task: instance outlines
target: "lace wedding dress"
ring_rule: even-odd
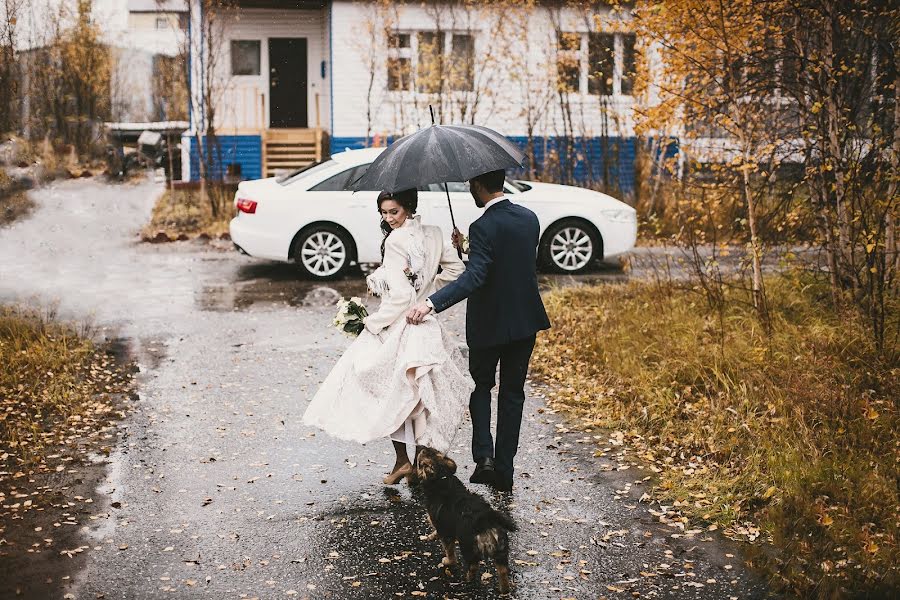
[[[448,450],[463,418],[474,384],[456,342],[449,337],[436,316],[430,314],[421,325],[408,325],[405,318],[408,309],[459,276],[464,268],[454,249],[445,244],[440,228],[422,225],[419,217],[410,217],[386,239],[384,264],[367,277],[368,288],[382,299],[378,310],[366,317],[366,328],[346,350],[320,387],[303,416],[305,425],[315,426],[338,438],[363,443],[386,437],[405,443],[412,463],[416,445],[429,446],[444,452]]]

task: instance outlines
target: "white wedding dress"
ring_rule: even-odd
[[[405,443],[412,462],[416,445],[433,447],[443,452],[448,451],[463,418],[474,385],[461,352],[434,314],[429,314],[421,325],[407,325],[406,314],[411,307],[459,276],[465,269],[454,248],[444,243],[441,229],[422,225],[419,217],[410,217],[386,239],[383,264],[366,278],[369,290],[382,297],[379,309],[366,318],[366,327],[342,355],[320,387],[303,416],[305,425],[318,427],[337,438],[364,443],[386,437]]]

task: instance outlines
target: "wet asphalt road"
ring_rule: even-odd
[[[152,245],[138,243],[136,232],[148,217],[159,188],[155,184],[109,185],[90,180],[59,183],[32,193],[38,205],[32,217],[0,232],[0,301],[58,306],[62,317],[94,322],[99,336],[124,342],[139,365],[138,397],[123,427],[122,442],[108,459],[107,476],[95,495],[94,516],[83,528],[91,549],[66,591],[76,598],[495,598],[493,578],[476,585],[463,583],[460,571],[448,575],[439,568],[440,544],[418,540],[428,532],[420,503],[405,484],[390,489],[379,483],[394,455],[386,441],[361,446],[334,440],[301,425],[301,416],[316,387],[350,341],[330,328],[334,302],[342,295],[363,295],[365,286],[359,275],[326,286],[299,280],[291,266],[259,261],[198,242]],[[737,546],[705,532],[689,534],[662,524],[639,501],[650,476],[624,448],[608,443],[609,432],[569,433],[563,418],[544,410],[540,391],[534,389],[525,413],[513,498],[488,497],[513,515],[521,530],[512,536],[514,598],[759,598],[767,595],[761,580],[743,565]],[[453,453],[464,479],[471,473],[468,422],[459,433]],[[448,312],[445,322],[461,336],[464,306]],[[580,280],[624,277],[600,273]],[[593,452],[606,448],[606,457],[592,458]]]

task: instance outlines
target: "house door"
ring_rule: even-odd
[[[307,40],[303,38],[270,38],[268,42],[269,64],[269,107],[271,128],[308,128],[307,71]]]

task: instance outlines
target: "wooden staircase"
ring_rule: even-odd
[[[264,131],[263,142],[263,162],[262,167],[263,177],[270,177],[282,172],[299,169],[313,162],[322,160],[322,131],[318,129],[269,129]]]

